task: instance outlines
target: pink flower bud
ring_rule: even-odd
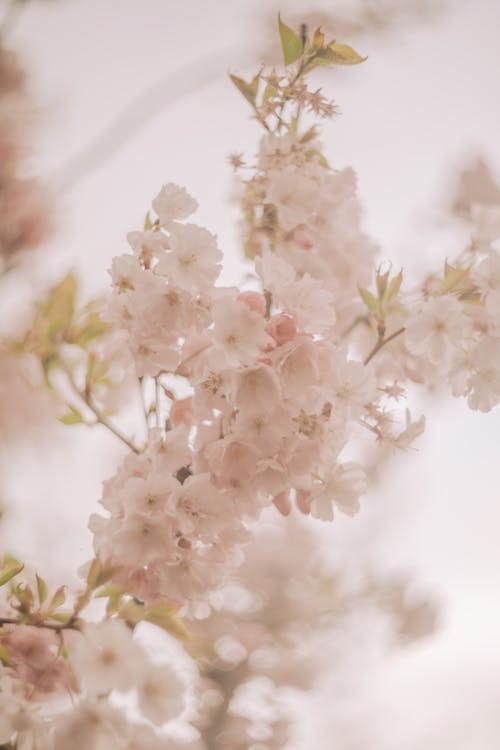
[[[296,503],[298,508],[303,514],[307,515],[310,513],[311,501],[312,500],[310,492],[305,490],[298,489],[296,495]]]
[[[271,317],[266,327],[266,332],[280,345],[284,344],[292,340],[296,334],[296,327],[293,318],[283,313],[281,313]]]
[[[288,492],[281,492],[273,498],[273,503],[280,513],[284,516],[288,516],[291,510],[291,505],[289,497]]]
[[[245,291],[238,295],[237,299],[245,304],[254,312],[260,315],[264,316],[266,312],[266,300],[263,294],[257,292],[249,291]]]
[[[294,241],[304,250],[309,250],[313,248],[314,244],[310,234],[305,227],[297,227],[294,232],[293,237]]]
[[[191,425],[193,417],[193,401],[192,397],[187,397],[187,398],[176,400],[172,404],[169,416],[170,423],[175,427],[182,424],[189,426]]]

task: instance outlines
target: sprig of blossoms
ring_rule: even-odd
[[[27,576],[23,564],[5,555],[0,573],[0,594],[2,598],[2,615],[0,619],[0,742],[9,747],[33,747],[51,750],[67,750],[84,741],[89,748],[105,747],[120,750],[131,748],[143,738],[151,750],[176,747],[152,729],[161,727],[184,712],[186,684],[171,664],[152,660],[134,637],[134,628],[140,621],[147,621],[181,637],[186,632],[175,618],[176,607],[169,602],[149,609],[135,602],[121,590],[109,584],[113,571],[104,568],[95,559],[88,569],[85,588],[69,602],[63,585],[52,593],[41,576]],[[137,721],[113,704],[117,694],[131,697],[133,691],[137,698]],[[82,614],[86,606],[107,601],[105,619],[89,623]]]
[[[300,275],[290,262],[267,249],[255,265],[265,293],[216,287],[220,256],[214,237],[197,225],[183,222],[196,204],[184,189],[168,184],[152,203],[158,215],[148,230],[128,236],[134,253],[114,260],[111,269],[114,289],[106,317],[126,332],[138,377],[152,377],[170,401],[162,418],[160,409],[146,449],[139,455],[128,455],[117,476],[105,484],[102,502],[108,515],[91,517],[97,556],[120,569],[119,582],[145,602],[167,597],[184,604],[206,600],[213,588],[222,585],[240,556],[239,548],[264,507],[272,503],[286,515],[295,500],[301,509],[326,520],[333,518],[333,506],[352,515],[365,488],[363,468],[339,457],[358,424],[384,396],[377,390],[372,368],[350,358],[345,347],[337,345],[335,296],[325,283],[309,274]]]

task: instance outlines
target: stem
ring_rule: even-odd
[[[364,360],[363,364],[367,365],[378,352],[384,346],[405,331],[405,327],[402,327],[396,331],[386,338],[382,335],[379,334],[379,337],[375,345],[371,351]]]
[[[161,387],[158,376],[154,379],[155,383],[155,397],[156,419],[156,426],[160,428],[161,406]]]
[[[216,670],[212,670],[207,676],[219,685],[223,693],[223,699],[210,718],[210,722],[201,731],[201,735],[206,747],[210,750],[216,750],[221,746],[217,739],[223,729],[228,716],[228,709],[238,682],[231,673],[224,673],[219,677],[220,673]]]
[[[359,424],[370,431],[378,437],[376,438],[382,439],[382,434],[379,429],[375,426],[370,425],[370,424],[363,419],[359,419],[358,422]]]
[[[282,117],[285,106],[289,98],[288,94],[285,91],[278,114],[276,116],[278,121],[277,124],[277,134],[281,133],[281,125],[284,124]],[[302,61],[295,75],[288,85],[287,90],[291,90],[302,74],[304,65],[303,61]]]
[[[93,414],[96,420],[96,424],[100,424],[105,427],[132,451],[137,454],[141,452],[128,437],[127,437],[106,418],[92,399],[91,393],[86,390],[82,391],[77,385],[69,368],[63,360],[59,358],[58,363],[65,374],[74,393],[83,401]]]
[[[140,451],[134,443],[117,428],[102,414],[89,395],[88,398],[83,398],[86,404],[94,414],[98,423],[105,427],[132,451],[137,454],[140,454]]]
[[[352,323],[343,330],[340,335],[341,339],[347,337],[359,324],[363,323],[368,324],[369,322],[369,317],[366,315],[359,315],[354,319]]]
[[[145,423],[146,431],[149,432],[149,426],[148,411],[145,399],[144,386],[144,376],[140,376],[138,379],[141,399],[142,407]]]
[[[8,617],[0,617],[0,626],[8,624],[14,625],[34,627],[48,629],[59,633],[64,630],[73,630],[80,631],[80,627],[76,623],[71,620],[64,624],[41,622],[25,622],[16,618]]]

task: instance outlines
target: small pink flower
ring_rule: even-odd
[[[306,227],[299,227],[294,230],[293,235],[293,239],[302,249],[307,250],[311,250],[314,246],[314,242],[309,231],[308,231]]]
[[[240,301],[246,304],[249,308],[249,309],[258,314],[264,316],[266,312],[267,305],[264,295],[258,292],[250,291],[246,291],[239,294],[237,298],[239,302]]]
[[[284,313],[280,313],[271,317],[266,327],[266,332],[275,340],[278,345],[284,344],[292,340],[296,334],[296,327],[293,318]]]
[[[182,187],[177,186],[173,183],[164,184],[157,197],[152,201],[152,207],[159,217],[159,221],[162,226],[171,226],[172,221],[176,220],[185,219],[197,209],[198,205],[195,199]]]
[[[288,492],[281,492],[273,498],[273,503],[280,513],[284,516],[288,516],[291,511],[291,504]]]

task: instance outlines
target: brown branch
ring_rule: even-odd
[[[110,431],[114,435],[132,451],[138,455],[140,452],[139,448],[125,435],[108,420],[103,414],[93,400],[91,395],[87,390],[81,391],[75,381],[73,375],[67,365],[62,359],[58,359],[58,363],[65,374],[70,385],[74,393],[83,401],[93,414],[96,420],[95,424],[100,424]]]
[[[359,315],[342,331],[340,335],[341,339],[347,337],[360,323],[368,324],[370,319],[368,315]]]
[[[66,623],[49,623],[44,621],[36,622],[28,622],[12,617],[0,617],[0,626],[5,625],[13,625],[35,627],[48,629],[59,633],[64,630],[73,630],[80,631],[81,629],[75,621],[71,619]]]
[[[382,335],[379,334],[379,337],[375,345],[371,351],[364,360],[363,364],[367,365],[378,352],[388,343],[405,331],[405,327],[402,327],[390,335],[386,338]]]

